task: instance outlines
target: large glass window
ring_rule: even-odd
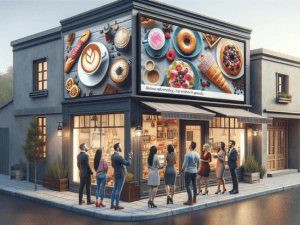
[[[150,171],[147,167],[147,159],[150,152],[150,148],[154,145],[158,147],[158,151],[156,155],[159,157],[161,164],[164,160],[164,155],[167,151],[167,146],[171,143],[174,147],[175,151],[177,155],[176,163],[175,168],[176,166],[177,173],[179,173],[179,120],[175,119],[164,119],[160,116],[152,115],[143,115],[143,130],[144,134],[143,135],[145,140],[143,143],[143,152],[142,150],[143,158],[143,179],[147,179],[149,171]],[[159,170],[159,174],[162,178],[164,176],[164,172],[165,168]]]
[[[235,147],[238,152],[238,156],[237,165],[241,166],[245,160],[245,123],[238,123],[236,118],[215,117],[214,120],[209,122],[209,143],[212,148],[212,154],[217,154],[220,142],[225,142],[225,151],[228,152],[229,150],[229,140],[233,140],[236,142]],[[214,168],[218,159],[212,158],[212,163],[210,163],[210,167]],[[225,164],[227,165],[228,159],[226,156]]]
[[[37,119],[39,128],[40,130],[40,135],[39,137],[41,140],[42,138],[45,143],[46,141],[46,118],[44,117],[38,117]],[[44,145],[43,150],[43,158],[46,158],[46,145]]]
[[[77,156],[80,152],[79,148],[80,144],[85,143],[90,150],[86,153],[89,155],[89,160],[90,166],[93,172],[92,180],[92,184],[96,184],[96,173],[94,169],[94,159],[97,149],[102,149],[102,156],[107,162],[109,167],[107,175],[107,186],[114,186],[113,169],[111,163],[111,156],[114,152],[113,144],[120,143],[124,149],[124,143],[125,145],[124,136],[124,113],[118,114],[112,114],[90,115],[74,116],[73,143],[73,179],[76,183],[80,181],[79,176],[79,171],[77,167]],[[120,153],[124,158],[124,150]]]

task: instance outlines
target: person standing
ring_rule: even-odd
[[[96,194],[96,207],[99,207],[99,209],[101,205],[103,207],[107,206],[103,204],[103,202],[105,191],[106,184],[107,178],[106,174],[108,170],[108,165],[105,159],[103,158],[102,157],[102,150],[100,149],[99,148],[96,152],[94,160],[94,168],[96,172],[97,187]],[[98,199],[100,190],[100,184],[101,186],[100,203],[98,203]]]
[[[210,154],[211,149],[209,144],[204,144],[203,147],[201,158],[201,163],[202,163],[200,171],[198,173],[198,178],[197,178],[199,186],[198,185],[199,190],[197,194],[198,196],[201,192],[202,194],[201,183],[201,178],[204,177],[205,181],[205,191],[203,195],[209,194],[208,193],[209,177],[210,171],[210,167],[209,163],[211,162],[211,152]]]
[[[160,184],[160,180],[159,173],[158,169],[160,169],[164,166],[162,165],[161,165],[159,160],[157,156],[154,155],[157,153],[157,148],[156,146],[152,146],[150,149],[150,153],[147,160],[147,167],[151,169],[150,170],[148,177],[148,185],[150,185],[148,207],[158,207],[154,204],[154,200],[159,184]]]
[[[224,176],[225,168],[225,159],[226,155],[225,150],[225,144],[224,142],[220,142],[219,146],[218,153],[217,155],[213,155],[213,157],[218,159],[216,165],[216,173],[218,188],[217,192],[214,194],[218,194],[221,192],[220,188],[221,182],[223,185],[223,190],[222,194],[224,194],[226,192]]]
[[[85,143],[84,143],[80,145],[80,149],[81,151],[77,156],[77,166],[80,171],[80,179],[79,198],[79,205],[81,205],[86,201],[82,200],[84,186],[86,186],[87,201],[87,205],[94,204],[95,202],[96,201],[91,201],[91,176],[93,173],[90,167],[89,162],[89,156],[86,152],[88,151],[87,147]]]
[[[233,185],[233,189],[230,191],[228,192],[231,194],[235,194],[239,193],[238,188],[238,183],[236,171],[237,163],[236,164],[238,154],[237,150],[235,148],[235,142],[234,140],[230,140],[229,145],[229,149],[231,150],[227,153],[228,159],[228,166],[229,166],[232,179]]]
[[[186,153],[183,165],[181,172],[183,173],[186,167],[187,169],[185,175],[185,185],[187,190],[188,196],[188,200],[182,204],[186,205],[193,205],[193,203],[197,203],[196,197],[197,195],[197,188],[196,183],[197,173],[199,166],[199,161],[200,157],[198,153],[194,151],[196,147],[196,143],[195,142],[191,142],[190,147],[189,145],[190,152]],[[190,184],[192,181],[193,189],[193,197],[192,199],[192,194]]]
[[[112,154],[111,158],[112,166],[114,169],[114,187],[111,196],[111,205],[110,209],[121,210],[119,209],[124,209],[124,207],[119,206],[120,193],[121,193],[123,186],[125,178],[126,173],[126,169],[125,166],[130,166],[133,154],[133,152],[129,153],[129,160],[127,161],[118,153],[122,151],[121,144],[117,142],[114,146],[114,148],[115,152]],[[114,201],[116,198],[116,203],[114,206]]]
[[[173,205],[173,197],[175,193],[175,189],[176,173],[176,169],[174,165],[176,164],[176,158],[177,156],[175,152],[174,151],[174,146],[172,145],[168,145],[167,150],[168,151],[164,156],[164,164],[162,165],[166,165],[165,174],[164,173],[165,184],[165,188],[167,196],[167,204],[172,203]],[[172,190],[171,194],[171,198],[170,195],[170,189]]]

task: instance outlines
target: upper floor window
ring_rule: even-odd
[[[278,78],[277,83],[277,89],[278,97],[286,97],[283,95],[288,95],[289,93],[289,77],[287,75],[279,74],[278,73],[277,80]]]
[[[39,60],[35,61],[34,62],[34,77],[35,75],[34,82],[34,89],[37,91],[43,90],[47,90],[47,63],[46,58],[42,59]]]

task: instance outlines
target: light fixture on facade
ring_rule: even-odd
[[[258,130],[255,128],[253,131],[253,136],[257,136],[258,134]]]
[[[140,125],[138,125],[136,129],[135,130],[135,131],[137,135],[138,136],[142,136],[142,133],[143,131]]]
[[[57,130],[57,136],[60,137],[62,136],[62,126],[60,124],[63,122],[56,122],[59,123]]]

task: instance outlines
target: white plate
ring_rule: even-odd
[[[82,68],[81,63],[81,55],[78,62],[78,73],[80,80],[85,86],[89,86],[90,87],[95,86],[100,83],[105,76],[107,72],[109,65],[109,57],[107,48],[101,43],[97,42],[89,43],[91,44],[96,44],[100,48],[101,54],[106,53],[105,57],[101,60],[101,62],[100,66],[96,72],[91,76],[92,75],[87,75]]]
[[[163,84],[164,80],[165,74],[161,68],[157,65],[155,65],[154,69],[152,69],[158,71],[159,75],[159,80],[155,83],[150,83],[147,79],[147,75],[149,71],[145,69],[144,73],[143,80],[146,85],[150,85],[161,86]]]
[[[217,46],[216,52],[216,56],[217,62],[221,70],[224,75],[231,79],[237,79],[244,75],[244,68],[245,64],[244,57],[244,49],[240,47],[240,45],[235,41],[228,39],[222,38],[219,42]],[[241,50],[242,51],[241,54],[243,58],[243,66],[240,72],[236,75],[232,75],[226,72],[223,67],[220,60],[220,52],[222,45],[227,41],[235,42],[235,44],[237,44]]]

